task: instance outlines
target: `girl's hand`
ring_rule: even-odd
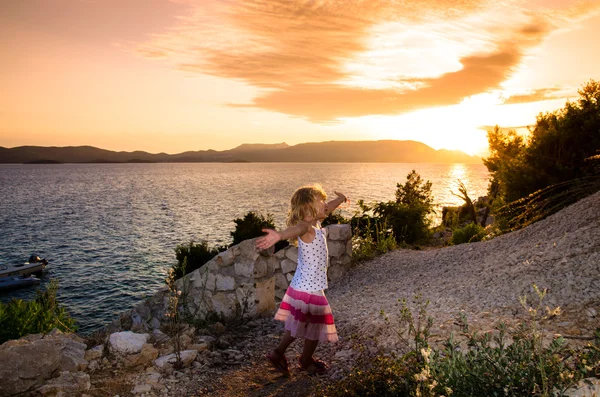
[[[267,233],[266,235],[261,237],[256,240],[256,247],[259,249],[266,249],[270,247],[276,243],[281,240],[281,235],[277,231],[270,229],[262,229],[263,232]]]
[[[347,202],[348,201],[346,196],[343,194],[336,191],[333,192],[337,195],[335,196],[337,196],[343,199],[343,202]]]

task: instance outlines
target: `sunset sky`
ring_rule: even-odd
[[[89,145],[112,150],[178,153],[189,150],[228,149],[243,143],[296,143],[336,140],[418,140],[434,148],[460,149],[470,154],[483,154],[487,148],[486,127],[497,125],[516,128],[534,124],[537,113],[561,108],[567,99],[577,99],[577,90],[589,79],[600,79],[600,1],[568,0],[490,1],[468,0],[349,0],[345,1],[267,0],[13,0],[0,4],[0,147],[28,145],[55,146]]]

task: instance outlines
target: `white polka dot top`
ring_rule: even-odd
[[[328,288],[327,279],[327,268],[329,264],[329,259],[325,233],[325,229],[314,227],[316,233],[314,240],[310,243],[305,243],[298,237],[298,263],[296,271],[290,285],[294,289],[307,292],[321,291]]]

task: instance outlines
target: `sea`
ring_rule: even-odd
[[[414,168],[425,181],[430,180],[437,210],[433,223],[440,221],[442,206],[461,205],[463,201],[452,193],[458,193],[458,183],[462,180],[472,200],[487,193],[489,173],[483,164],[365,163],[160,163],[156,164],[0,164],[0,265],[26,262],[32,253],[50,261],[40,287],[44,289],[51,278],[59,282],[58,298],[75,320],[81,334],[87,334],[109,323],[163,286],[168,269],[176,263],[175,252],[176,245],[204,240],[213,245],[230,244],[235,220],[250,211],[273,215],[277,227],[284,226],[290,196],[296,188],[306,184],[319,183],[332,198],[336,190],[344,193],[351,202],[340,209],[346,217],[358,210],[356,203],[359,199],[369,202],[394,200],[397,183],[405,183],[407,176]],[[13,299],[33,299],[36,294],[36,286],[0,293],[0,300],[5,303]]]

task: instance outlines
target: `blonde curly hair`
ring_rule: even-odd
[[[327,194],[319,184],[316,184],[308,186],[304,186],[297,189],[292,196],[290,202],[290,208],[288,213],[287,226],[294,226],[304,219],[305,217],[309,216],[315,218],[318,214],[318,209],[316,204],[319,199],[326,200]]]

